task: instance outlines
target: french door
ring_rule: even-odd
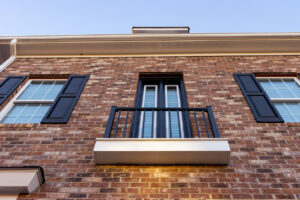
[[[180,79],[170,79],[162,78],[160,79],[144,79],[140,81],[139,90],[137,93],[136,107],[147,108],[175,108],[186,107],[186,100],[184,90],[183,82],[181,83]],[[141,111],[136,114],[138,124],[138,128],[136,134],[135,132],[135,137],[144,138],[183,138],[187,136],[186,123],[189,117],[182,111],[157,111],[153,110],[151,111]]]

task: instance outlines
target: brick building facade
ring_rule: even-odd
[[[0,138],[1,150],[0,154],[1,166],[5,167],[18,166],[40,166],[44,169],[46,181],[36,190],[30,194],[20,194],[18,199],[163,199],[300,199],[299,168],[299,123],[257,123],[233,75],[235,73],[274,73],[292,76],[296,76],[300,68],[300,55],[275,55],[222,55],[214,56],[196,55],[192,56],[174,55],[132,56],[90,57],[39,57],[21,56],[12,64],[3,70],[0,74],[1,81],[10,75],[25,75],[31,77],[55,76],[73,74],[89,74],[90,76],[70,117],[66,124],[0,124]],[[139,78],[140,74],[155,73],[176,73],[182,74],[185,86],[188,108],[211,106],[222,138],[228,138],[231,151],[229,165],[96,165],[94,159],[95,138],[103,138],[112,106],[125,107],[134,107]],[[22,88],[23,82],[11,96],[10,99]],[[2,109],[8,104],[9,98],[2,105]]]

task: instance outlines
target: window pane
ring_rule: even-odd
[[[142,114],[141,120],[144,120],[140,123],[142,123],[142,127],[141,125],[142,131],[142,137],[145,138],[152,138],[154,134],[154,124],[155,118],[154,120],[155,114],[155,112],[149,111],[144,111],[146,112],[141,112]],[[156,107],[156,87],[154,86],[145,86],[145,95],[143,101],[143,107]]]
[[[280,80],[271,80],[271,82],[274,88],[277,89],[287,89],[287,87],[285,83],[284,85],[284,81]]]
[[[177,88],[175,87],[167,87],[167,101],[168,107],[178,107],[179,105],[177,93]]]
[[[18,100],[54,100],[62,88],[64,84],[63,82],[59,81],[42,81],[44,82],[38,81],[32,81],[24,91],[19,97]]]
[[[278,111],[281,115],[285,122],[300,122],[300,104],[298,103],[274,103],[274,104]]]
[[[2,120],[1,123],[40,123],[46,113],[50,107],[50,104],[15,104],[13,107]]]
[[[51,87],[48,92],[45,96],[44,99],[48,100],[49,99],[54,100],[57,96],[59,92],[60,92],[64,85],[64,83],[56,83],[52,85],[52,89]]]
[[[153,127],[153,116],[155,114],[151,112],[153,111],[147,111],[143,112],[144,114],[144,120],[143,133],[143,137],[146,138],[152,138],[153,136],[152,137]]]
[[[260,83],[261,85],[265,90],[270,89],[274,89],[271,83],[267,80],[261,80]]]
[[[260,80],[260,83],[270,98],[300,98],[300,88],[296,81],[292,79],[269,79],[265,80]]]
[[[155,87],[146,87],[145,96],[144,103],[144,107],[155,107]]]
[[[169,119],[169,126],[168,124],[169,130],[169,137],[172,138],[179,138],[181,137],[180,132],[180,127],[179,116],[179,112],[173,111],[169,112],[168,111]]]
[[[181,137],[180,122],[180,118],[181,112],[173,111],[169,111],[171,112],[167,112],[168,117],[167,115],[168,122],[167,120],[168,133],[170,138],[179,138]],[[166,103],[167,107],[179,107],[180,103],[179,104],[178,94],[179,96],[178,92],[179,92],[176,86],[168,86],[166,87],[167,97],[167,101]]]

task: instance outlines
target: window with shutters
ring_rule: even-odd
[[[11,100],[0,113],[0,123],[30,123],[53,124],[61,123],[62,124],[67,123],[76,104],[88,80],[89,75],[49,75],[30,75],[29,80],[25,85]],[[2,105],[13,93],[28,76],[9,76],[0,83],[0,105]]]
[[[3,110],[0,114],[1,123],[8,123],[8,124],[12,123],[16,124],[17,123],[40,123],[51,106],[59,93],[65,84],[66,80],[48,80],[44,79],[42,80],[29,80],[24,86]]]
[[[285,122],[300,122],[300,84],[299,80],[295,77],[259,77],[257,78],[260,84],[267,94],[274,105],[275,106]]]
[[[257,122],[269,123],[273,123],[284,122],[280,114],[275,107],[269,97],[264,90],[254,74],[252,73],[234,73],[235,80],[236,80],[244,97],[248,104]]]

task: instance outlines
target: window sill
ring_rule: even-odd
[[[217,165],[215,164],[225,165],[229,163],[230,157],[230,147],[227,138],[196,138],[174,139],[163,139],[159,138],[153,139],[129,138],[97,138],[94,148],[94,155],[96,164],[212,164]]]

